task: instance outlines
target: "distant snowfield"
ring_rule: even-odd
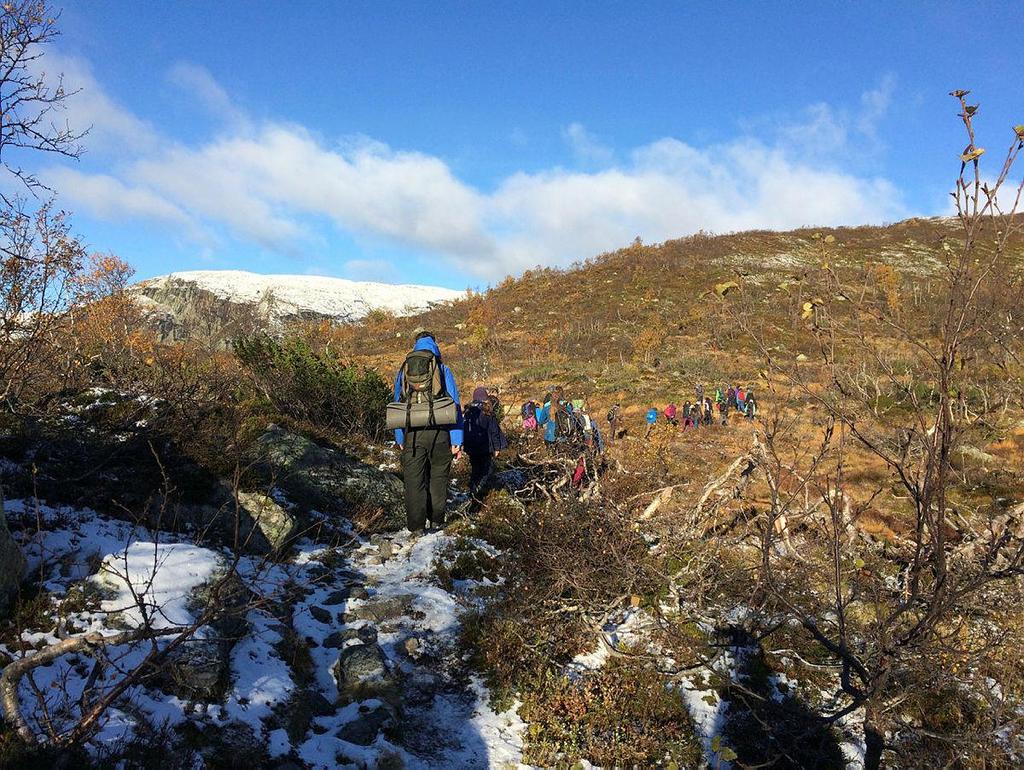
[[[219,271],[189,271],[177,272],[140,282],[139,291],[170,290],[183,284],[189,284],[231,302],[243,304],[261,304],[267,306],[272,316],[281,317],[304,312],[310,312],[346,321],[358,320],[374,310],[385,310],[400,315],[409,315],[424,311],[436,303],[459,299],[465,292],[440,287],[403,284],[399,285],[356,281],[332,277],[301,275],[267,275],[235,270]]]

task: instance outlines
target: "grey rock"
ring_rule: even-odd
[[[366,588],[361,586],[356,586],[349,589],[349,598],[359,600],[363,600],[368,599],[370,595]]]
[[[220,572],[195,590],[188,604],[194,613],[200,613],[216,601],[223,608],[210,624],[217,637],[234,642],[248,634],[249,627],[246,615],[253,597],[252,593],[237,574],[231,574],[226,577],[224,572]]]
[[[322,642],[322,647],[333,649],[341,649],[352,637],[348,635],[348,630],[332,632]]]
[[[378,634],[376,628],[369,624],[354,628],[349,628],[339,631],[333,632],[324,639],[323,646],[327,648],[340,649],[345,646],[348,642],[355,640],[368,644],[375,644],[378,640]]]
[[[174,650],[168,657],[165,668],[163,680],[164,688],[170,693],[184,699],[206,701],[217,700],[223,692],[226,683],[228,668],[228,653],[226,645],[218,641],[210,640],[194,640],[183,644]]]
[[[999,458],[971,445],[963,444],[955,449],[953,461],[955,465],[962,468],[970,465],[987,467],[998,466],[1003,463]]]
[[[329,624],[333,621],[333,617],[331,613],[323,607],[312,605],[309,609],[311,616],[318,621],[325,624]]]
[[[237,492],[240,507],[239,538],[246,551],[260,554],[278,553],[284,550],[301,527],[298,517],[287,511],[272,498],[264,494],[253,492]]]
[[[233,767],[256,768],[269,766],[270,760],[265,742],[253,730],[248,724],[239,720],[232,720],[220,725],[214,724],[204,720],[201,724],[191,726],[191,743],[196,744],[199,753],[203,759],[202,767]]]
[[[379,644],[364,644],[347,647],[342,650],[334,667],[334,672],[340,695],[349,700],[362,700],[372,697],[376,697],[387,702],[397,697],[398,679]]]
[[[323,604],[330,606],[334,606],[342,604],[349,598],[349,591],[346,589],[340,589],[333,591],[323,600]]]
[[[394,546],[392,542],[385,540],[378,545],[378,553],[381,558],[385,560],[389,559],[394,554]]]
[[[368,710],[357,719],[342,726],[337,733],[337,737],[350,743],[365,746],[372,744],[381,730],[393,719],[392,711],[383,705]]]
[[[388,620],[392,620],[404,615],[409,614],[416,597],[411,594],[404,594],[376,600],[352,609],[348,614],[356,619],[374,621],[378,622]]]
[[[23,554],[11,535],[7,525],[3,507],[3,499],[0,495],[0,618],[5,617],[9,611],[13,600],[17,594],[25,569],[25,560]]]

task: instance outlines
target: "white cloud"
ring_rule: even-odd
[[[861,97],[861,110],[857,120],[857,128],[864,136],[876,141],[878,125],[886,115],[891,105],[896,88],[896,77],[891,73],[887,73],[882,79],[877,88],[864,92]]]
[[[188,237],[194,240],[203,240],[208,238],[199,225],[183,210],[148,188],[129,186],[115,177],[103,174],[85,174],[76,169],[57,167],[48,171],[44,180],[49,186],[62,191],[62,197],[69,200],[77,209],[86,211],[100,219],[115,221],[133,218],[151,220],[186,229]]]
[[[843,154],[854,131],[862,134],[884,114],[892,87],[888,80],[861,101],[863,125],[823,104],[810,107],[801,121],[717,145],[698,147],[667,136],[616,157],[577,122],[562,132],[582,166],[577,170],[554,169],[509,175],[492,190],[481,190],[458,178],[441,158],[418,152],[395,150],[369,137],[349,136],[330,146],[301,125],[247,119],[206,70],[179,63],[170,76],[227,119],[217,136],[192,146],[161,136],[113,101],[91,80],[89,98],[115,111],[101,126],[106,136],[148,136],[145,142],[128,143],[116,166],[101,174],[68,173],[52,177],[62,193],[99,216],[153,219],[195,238],[226,227],[236,238],[296,256],[312,246],[322,255],[332,227],[350,236],[405,246],[418,253],[433,254],[475,277],[490,280],[538,264],[562,265],[629,243],[637,234],[650,243],[695,232],[877,222],[904,215],[898,192],[889,182],[842,172],[820,158]],[[344,272],[380,277],[388,274],[372,254],[337,265]]]
[[[563,137],[570,147],[577,160],[586,165],[591,164],[601,166],[610,164],[614,158],[614,153],[612,149],[602,143],[580,123],[574,122],[563,129]]]
[[[344,276],[352,280],[373,281],[391,283],[400,282],[400,275],[394,264],[384,260],[376,259],[353,259],[345,262],[342,266],[342,272]]]
[[[139,118],[107,94],[96,80],[88,63],[80,58],[65,56],[55,51],[49,51],[36,62],[39,69],[51,76],[63,74],[63,84],[69,95],[64,104],[64,117],[74,132],[88,131],[85,143],[91,152],[110,153],[151,151],[159,145],[160,138],[155,128],[148,122]]]
[[[238,108],[228,94],[206,68],[187,62],[179,62],[172,67],[168,74],[168,81],[191,95],[202,104],[215,116],[223,121],[241,127],[249,124],[244,112]]]

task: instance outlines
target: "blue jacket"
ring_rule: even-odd
[[[545,402],[543,406],[537,410],[536,417],[539,426],[543,425],[545,429],[544,436],[544,440],[548,442],[552,442],[556,441],[558,428],[556,419],[550,415],[550,402]]]
[[[460,398],[454,377],[448,366],[441,362],[441,367],[445,382],[445,387],[448,395],[452,397],[456,403],[457,421],[455,425],[449,429],[452,446],[461,446],[463,442],[463,417]],[[435,341],[429,337],[422,337],[414,344],[414,350],[430,350],[441,361],[440,351]],[[395,377],[394,388],[394,397],[396,401],[400,400],[402,391],[402,371],[401,367]],[[404,429],[395,429],[395,442],[400,445],[404,445]]]

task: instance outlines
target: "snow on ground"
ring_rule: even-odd
[[[433,565],[454,539],[442,533],[430,533],[414,541],[400,535],[392,541],[397,553],[381,563],[378,544],[364,542],[354,551],[347,566],[361,574],[369,595],[362,599],[349,599],[344,606],[346,614],[388,605],[404,606],[400,614],[375,622],[378,641],[391,663],[403,673],[402,742],[393,742],[381,734],[369,747],[358,747],[331,735],[355,716],[351,708],[317,720],[315,732],[299,749],[301,758],[316,768],[335,767],[338,754],[371,764],[387,753],[400,757],[407,768],[520,767],[525,726],[514,711],[498,714],[489,707],[487,692],[479,680],[467,672],[456,654],[459,616],[472,602],[456,587],[453,594],[433,583]],[[312,650],[321,687],[325,693],[337,686],[329,674],[338,650],[320,648]],[[303,633],[323,638],[327,630],[318,619],[296,607],[296,627]],[[327,586],[306,599],[306,607],[314,606],[331,587]],[[353,620],[340,627],[358,628],[369,625],[367,620]],[[411,654],[404,648],[408,639],[416,639],[416,651]]]
[[[374,309],[384,309],[401,315],[422,312],[435,303],[458,299],[464,292],[434,286],[402,285],[354,281],[334,277],[299,275],[264,275],[243,271],[226,270],[222,271],[183,271],[151,279],[140,284],[140,288],[169,287],[176,282],[189,283],[225,299],[238,303],[267,303],[274,315],[279,317],[305,310],[347,321],[359,320]]]
[[[450,592],[434,582],[434,565],[456,541],[440,531],[411,541],[407,534],[370,542],[356,538],[340,562],[327,558],[338,551],[308,542],[299,544],[293,563],[274,565],[246,557],[239,566],[240,576],[258,596],[281,598],[283,585],[300,586],[299,598],[290,605],[290,619],[281,619],[262,607],[248,611],[249,632],[230,649],[230,683],[220,703],[193,703],[153,686],[134,686],[108,715],[92,744],[96,748],[132,737],[143,721],[173,727],[191,721],[201,730],[245,724],[272,757],[300,759],[313,768],[371,767],[393,755],[408,768],[520,767],[526,726],[514,712],[496,713],[489,707],[487,690],[467,666],[457,645],[461,613],[479,603],[476,581],[458,581]],[[56,642],[59,636],[137,624],[142,619],[126,580],[150,604],[164,608],[155,625],[185,624],[194,620],[189,600],[197,587],[219,575],[228,553],[84,510],[68,510],[8,500],[6,507],[13,531],[25,551],[29,569],[40,573],[54,605],[85,585],[103,588],[99,604],[61,612],[63,626],[27,630],[21,640],[34,645]],[[338,735],[380,703],[373,700],[342,705],[332,670],[341,649],[329,637],[372,625],[389,663],[401,673],[400,724],[355,744]],[[66,656],[33,672],[40,689],[67,693],[68,710],[56,715],[55,723],[66,728],[76,716],[92,663],[86,656]],[[329,704],[324,716],[315,717],[306,735],[293,742],[280,717],[292,707],[292,699],[302,687],[312,687]],[[312,666],[312,683],[300,685],[280,646],[290,628],[308,645]],[[109,649],[110,656],[123,671],[141,663],[148,649],[144,644]],[[33,693],[23,685],[23,703],[32,703]],[[20,652],[0,645],[2,651],[15,657]],[[491,553],[486,543],[473,544]],[[360,643],[347,638],[341,645]]]
[[[95,581],[112,590],[113,595],[101,603],[102,611],[117,614],[122,622],[136,628],[144,625],[143,606],[153,628],[160,629],[188,625],[196,620],[187,602],[194,590],[213,579],[224,560],[215,551],[185,543],[164,543],[135,540],[118,552],[106,555]]]

